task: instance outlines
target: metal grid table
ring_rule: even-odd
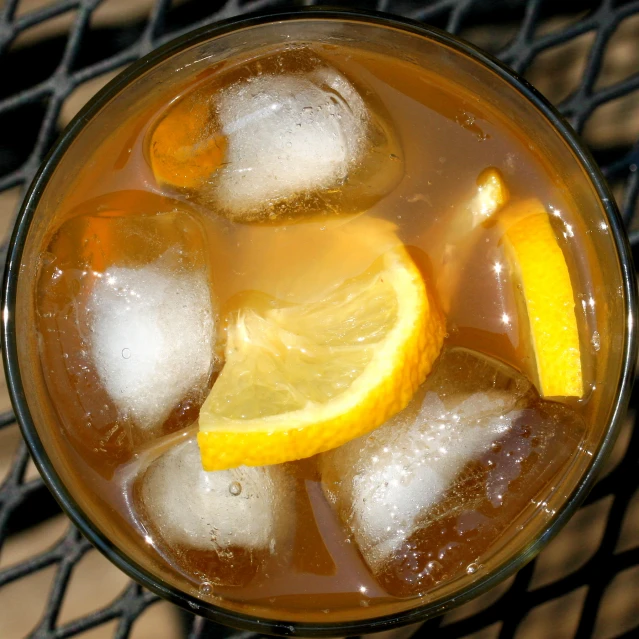
[[[639,242],[639,1],[621,1],[465,0],[353,2],[334,0],[330,4],[389,11],[447,29],[487,49],[529,79],[557,105],[586,140],[612,186],[636,252]],[[159,45],[199,25],[258,10],[318,4],[311,0],[290,3],[277,0],[40,0],[6,0],[0,11],[0,132],[0,218],[6,229],[1,258],[3,264],[7,232],[23,193],[52,142],[79,106],[117,71]],[[578,514],[540,556],[503,585],[445,617],[386,635],[425,637],[598,637],[639,636],[639,430],[633,429],[639,394],[634,390],[628,421],[607,469]],[[69,600],[80,596],[73,580],[86,570],[87,556],[97,553],[65,519],[30,463],[25,445],[20,440],[4,388],[0,388],[0,473],[0,635],[2,639],[79,637],[185,637],[199,639],[216,636],[249,639],[254,633],[239,633],[174,609],[165,610],[172,622],[161,626],[143,623],[147,610],[169,605],[122,576],[124,588],[107,602],[69,614]],[[26,627],[4,624],[29,578],[48,572],[48,585],[38,599],[40,608]],[[27,540],[39,529],[44,540],[30,546]]]

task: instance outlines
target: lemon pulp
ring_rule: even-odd
[[[404,247],[397,246],[384,254],[364,273],[343,283],[319,301],[286,306],[267,304],[241,308],[229,322],[224,367],[200,413],[198,440],[205,470],[220,470],[242,465],[267,465],[304,458],[336,447],[377,427],[406,405],[419,385],[424,381],[441,349],[444,337],[444,319],[427,285]]]

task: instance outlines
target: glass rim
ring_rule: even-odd
[[[523,567],[553,538],[584,500],[609,454],[618,434],[628,403],[633,383],[637,352],[637,332],[635,326],[637,311],[637,294],[632,256],[624,225],[606,181],[590,153],[564,118],[533,86],[496,58],[478,48],[439,29],[411,20],[380,12],[343,9],[302,8],[233,18],[199,28],[177,38],[154,50],[128,67],[91,98],[65,129],[43,161],[25,196],[13,230],[8,249],[2,286],[2,322],[0,328],[3,359],[8,389],[17,420],[32,457],[45,483],[71,521],[98,550],[132,579],[163,598],[189,611],[230,627],[267,634],[324,637],[357,635],[380,631],[422,621],[441,614],[485,592]],[[442,597],[400,612],[362,620],[323,623],[272,620],[234,611],[204,601],[164,582],[127,556],[85,514],[60,479],[37,433],[23,388],[17,352],[15,309],[21,258],[32,220],[46,185],[69,146],[104,105],[149,69],[190,46],[246,28],[295,20],[300,21],[351,21],[395,29],[428,39],[462,54],[493,72],[536,108],[566,143],[587,175],[605,212],[619,260],[623,290],[626,329],[623,337],[622,364],[609,423],[590,464],[572,492],[541,532],[518,551],[515,555],[456,594]]]

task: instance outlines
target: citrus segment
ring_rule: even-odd
[[[582,364],[573,289],[565,258],[552,227],[546,210],[538,200],[532,199],[513,204],[500,215],[500,223],[504,231],[504,244],[515,279],[519,284],[530,327],[530,338],[536,364],[537,384],[541,395],[547,397],[581,397],[583,393]]]
[[[205,470],[220,470],[242,465],[267,465],[304,458],[336,447],[377,427],[405,406],[429,372],[442,347],[445,327],[443,316],[417,268],[403,246],[385,252],[364,274],[344,282],[319,301],[286,306],[270,304],[240,309],[229,323],[225,353],[226,363],[200,413],[198,440]]]

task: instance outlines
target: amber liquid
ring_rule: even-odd
[[[533,500],[541,504],[575,451],[584,427],[577,417],[566,419],[558,430],[545,415],[556,410],[551,403],[540,409],[537,417],[517,424],[491,451],[468,465],[438,508],[441,515],[405,541],[404,556],[381,574],[373,575],[323,493],[316,460],[310,459],[286,465],[295,483],[294,521],[288,552],[256,557],[232,546],[224,555],[165,544],[143,509],[132,507],[144,465],[170,444],[172,434],[190,428],[204,396],[185,396],[160,429],[143,436],[118,412],[102,387],[88,355],[88,320],[76,311],[76,301],[92,289],[95,273],[122,262],[132,266],[148,263],[156,257],[148,246],[136,249],[136,232],[127,219],[141,213],[163,213],[168,222],[157,231],[159,244],[176,244],[184,249],[190,267],[206,269],[216,296],[222,344],[225,315],[249,289],[292,302],[303,298],[310,283],[296,276],[331,248],[334,218],[283,225],[248,226],[228,221],[183,194],[159,186],[152,175],[145,146],[151,129],[177,93],[192,89],[184,85],[147,111],[131,117],[110,135],[79,175],[59,206],[59,225],[52,230],[41,262],[37,299],[41,361],[48,388],[62,424],[60,436],[73,451],[87,486],[101,486],[101,499],[131,526],[145,552],[157,553],[178,584],[221,605],[244,604],[244,612],[267,607],[273,616],[332,621],[359,609],[363,616],[373,616],[381,604],[422,595],[440,584],[481,569],[482,560],[515,533],[512,524]],[[317,47],[320,57],[373,90],[389,113],[403,147],[405,174],[397,189],[362,214],[391,221],[422,271],[448,302],[446,347],[462,346],[491,355],[526,373],[530,371],[518,316],[515,287],[505,271],[496,274],[494,263],[504,261],[497,228],[484,228],[465,257],[454,289],[438,277],[442,241],[451,220],[474,192],[477,176],[489,165],[502,171],[513,199],[537,197],[547,206],[562,210],[568,223],[571,213],[552,170],[536,152],[533,141],[521,138],[498,113],[455,85],[404,62],[340,47]],[[356,275],[369,266],[354,256],[343,264],[341,278]],[[573,273],[573,285],[580,296],[588,294],[587,281],[578,273]],[[579,246],[578,235],[563,247],[567,253]],[[195,87],[207,80],[207,74],[192,80]],[[144,536],[153,537],[154,545],[145,545]],[[575,416],[583,407],[575,402]],[[462,497],[469,476],[468,494]]]

